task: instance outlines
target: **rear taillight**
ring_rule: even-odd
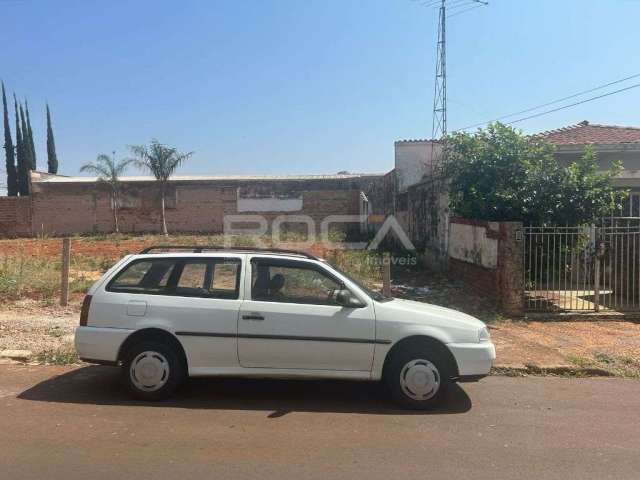
[[[92,298],[92,295],[86,295],[84,298],[81,310],[80,319],[80,326],[87,326],[88,318],[89,311]]]

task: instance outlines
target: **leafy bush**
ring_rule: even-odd
[[[493,221],[521,221],[527,224],[590,224],[620,208],[629,192],[613,187],[612,179],[622,170],[622,164],[618,162],[607,172],[600,174],[595,151],[590,146],[578,161],[565,168],[554,159],[554,145],[531,138],[512,128],[499,123],[495,123],[473,134],[458,132],[447,139],[447,158],[445,174],[449,181],[452,211],[457,215],[469,218]]]

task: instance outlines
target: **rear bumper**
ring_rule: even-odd
[[[489,374],[496,356],[495,348],[492,342],[479,342],[481,343],[449,344],[447,345],[456,360],[458,368],[458,376],[462,382],[466,378],[470,379],[466,381],[473,381]]]
[[[79,357],[84,360],[90,363],[116,364],[120,347],[124,341],[133,331],[129,329],[105,328],[84,326],[76,327],[75,338],[75,346]]]

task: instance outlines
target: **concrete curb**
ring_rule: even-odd
[[[601,312],[567,313],[535,313],[529,312],[521,319],[525,321],[550,321],[559,322],[564,321],[569,322],[573,321],[594,322],[598,321],[640,323],[640,313],[625,313],[613,312],[605,313]]]
[[[514,376],[539,375],[569,376],[582,377],[610,377],[615,376],[613,373],[603,369],[591,367],[555,366],[540,366],[531,364],[522,366],[494,366],[489,374],[493,375]]]

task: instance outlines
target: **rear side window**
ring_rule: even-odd
[[[176,267],[177,259],[152,259],[132,262],[120,272],[116,276],[108,285],[107,290],[115,292],[141,293],[150,294],[160,294],[165,293],[169,284],[169,280]]]
[[[127,265],[107,286],[107,291],[118,292],[167,295],[210,298],[235,299],[239,298],[240,268],[241,264],[240,259],[232,258],[181,258],[138,260]]]

